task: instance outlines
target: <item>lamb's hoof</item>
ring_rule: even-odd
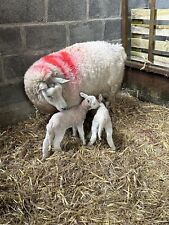
[[[93,144],[89,143],[87,145],[88,150],[89,149],[93,149],[94,148]]]
[[[41,161],[43,162],[47,161],[45,160],[48,158],[43,156]]]
[[[88,146],[92,146],[93,144],[89,142],[87,145]]]
[[[52,152],[53,151],[49,151],[45,154],[43,154],[42,159],[43,162],[48,158],[51,156]]]
[[[61,153],[64,152],[61,148],[56,148],[54,149],[53,150],[53,155],[56,155]]]
[[[112,147],[111,148],[112,152],[115,152],[116,151],[116,147],[114,146]]]
[[[83,145],[86,146],[86,141],[83,141]]]

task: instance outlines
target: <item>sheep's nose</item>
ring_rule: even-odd
[[[67,109],[67,107],[62,107],[62,109],[61,107],[62,111]]]

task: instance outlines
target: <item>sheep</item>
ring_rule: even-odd
[[[31,66],[26,72],[24,76],[24,80],[25,92],[36,108],[45,113],[52,113],[56,111],[61,111],[65,109],[79,104],[81,100],[79,94],[81,91],[91,95],[97,96],[100,92],[104,96],[109,96],[111,101],[119,89],[123,79],[124,63],[125,65],[126,54],[123,47],[119,44],[113,44],[103,41],[92,41],[90,42],[78,43],[56,52],[43,56]]]
[[[84,135],[84,133],[83,124],[86,117],[87,112],[91,109],[95,109],[99,107],[99,103],[95,96],[89,96],[86,94],[82,92],[80,92],[80,96],[84,98],[80,105],[76,106],[73,107],[68,110],[66,110],[54,114],[49,121],[49,122],[46,127],[46,134],[45,138],[43,142],[42,150],[43,156],[43,160],[47,158],[49,155],[50,151],[52,147],[56,150],[61,150],[61,148],[60,144],[63,139],[65,133],[68,128],[73,127],[73,128],[78,130],[79,136],[83,143],[83,145],[86,145],[86,141]]]
[[[108,144],[113,151],[116,149],[116,148],[113,141],[112,136],[113,131],[112,126],[111,118],[108,110],[102,101],[103,99],[101,93],[99,96],[99,100],[100,104],[98,109],[93,119],[92,123],[91,132],[91,136],[90,140],[88,144],[90,146],[94,144],[97,138],[97,134],[100,141],[101,139],[101,135],[104,128],[106,132],[107,140]]]

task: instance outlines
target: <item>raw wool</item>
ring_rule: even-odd
[[[54,109],[44,98],[39,90],[39,82],[46,82],[49,86],[51,82],[54,82],[54,77],[59,77],[71,80],[67,84],[63,85],[63,96],[69,107],[76,105],[80,103],[79,93],[82,91],[88,94],[93,95],[97,95],[101,92],[102,93],[108,93],[114,95],[120,87],[123,78],[124,64],[126,57],[126,55],[122,46],[118,44],[112,44],[102,41],[96,41],[94,42],[90,42],[78,43],[68,47],[58,52],[53,53],[43,57],[37,61],[29,68],[25,74],[24,80],[25,88],[26,93],[35,106],[40,109],[47,112],[53,111]]]
[[[114,134],[114,139],[117,149],[116,153],[112,153],[104,139],[100,142],[96,143],[92,150],[80,145],[79,139],[71,137],[68,132],[63,141],[66,152],[62,152],[53,155],[44,163],[41,162],[41,146],[45,131],[45,126],[49,118],[46,116],[38,116],[16,126],[10,127],[1,131],[0,136],[0,145],[1,149],[0,154],[1,161],[0,168],[0,224],[28,224],[33,225],[70,224],[91,225],[102,224],[114,224],[125,225],[123,224],[137,225],[168,224],[169,216],[169,109],[162,106],[141,102],[125,93],[120,97],[119,95],[110,113],[113,122]]]

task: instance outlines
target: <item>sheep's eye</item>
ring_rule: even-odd
[[[87,100],[87,103],[90,103],[90,100]]]

